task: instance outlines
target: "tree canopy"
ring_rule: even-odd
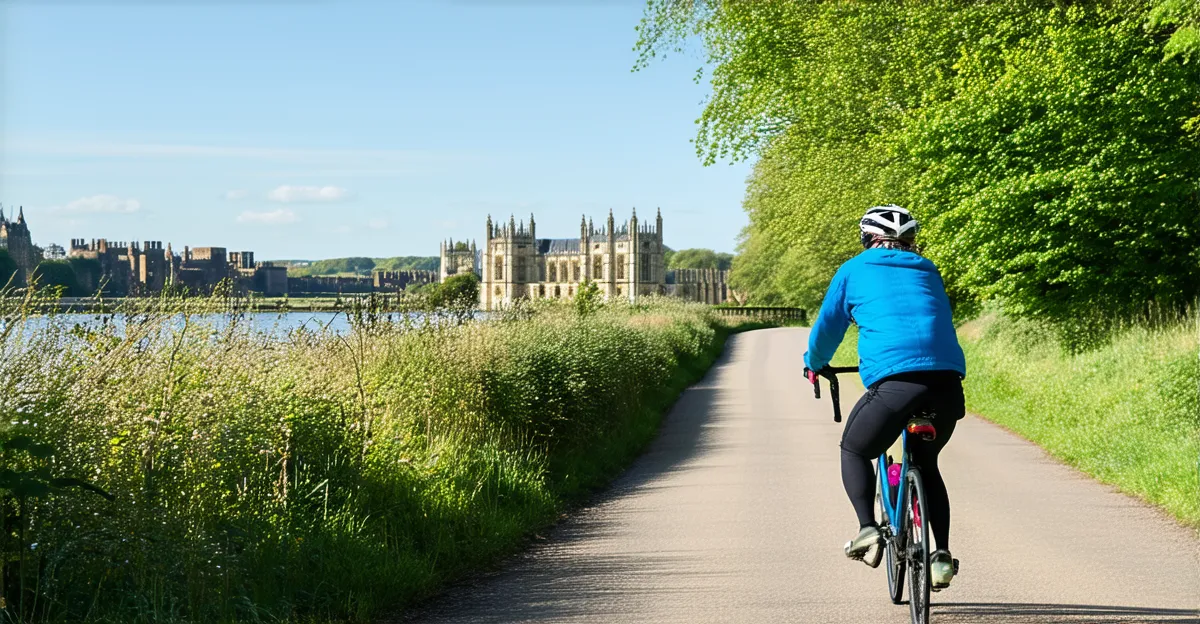
[[[11,257],[6,249],[0,249],[0,289],[10,284],[10,279],[12,282],[11,286],[17,286],[16,281],[13,277],[18,271],[19,267],[15,261]]]
[[[454,310],[477,308],[479,300],[480,279],[473,271],[450,276],[443,282],[424,291],[428,295],[430,305],[435,308]]]
[[[31,284],[35,284],[39,288],[61,288],[61,294],[65,296],[82,296],[79,282],[71,264],[64,260],[44,260],[36,266],[29,281]]]
[[[305,266],[290,265],[288,269],[290,276],[317,276],[350,275],[369,276],[373,270],[397,271],[402,270],[439,270],[440,258],[436,256],[399,256],[401,257],[378,258],[356,257],[327,259],[314,261]]]
[[[731,281],[754,302],[817,307],[836,267],[859,251],[856,223],[867,207],[884,202],[905,205],[922,221],[921,250],[937,263],[960,311],[994,299],[1012,313],[1069,325],[1083,317],[1124,318],[1150,306],[1181,308],[1200,295],[1200,94],[1200,55],[1196,55],[1200,5],[1192,0],[1023,1],[931,0],[916,2],[740,2],[651,0],[639,29],[639,66],[698,41],[704,47],[712,92],[697,123],[696,152],[705,162],[757,158],[744,203],[751,221],[741,235]]]
[[[669,269],[713,269],[726,270],[731,268],[733,254],[715,252],[710,249],[694,248],[680,250],[671,254],[667,264]]]

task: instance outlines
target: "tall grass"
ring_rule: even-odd
[[[485,323],[433,322],[359,315],[345,334],[298,329],[282,337],[254,330],[234,316],[191,315],[186,302],[146,307],[115,324],[109,316],[81,326],[73,316],[24,319],[32,305],[5,302],[0,317],[0,468],[62,486],[0,491],[4,523],[0,621],[190,622],[362,620],[425,596],[443,582],[513,550],[533,529],[554,521],[564,504],[598,484],[628,460],[653,434],[661,411],[719,354],[725,331],[702,307],[678,303],[603,306],[584,316],[565,306],[540,306]],[[65,482],[64,477],[87,481],[112,496],[110,500]],[[52,446],[51,453],[20,443],[29,439]]]
[[[1200,403],[1200,332],[1195,318],[1128,326],[1115,332],[1099,347],[1072,356],[1059,347],[1056,331],[1029,321],[1017,321],[993,313],[964,325],[959,332],[969,366],[965,383],[968,409],[1015,432],[1045,448],[1051,455],[1100,479],[1163,508],[1182,521],[1200,528]]]

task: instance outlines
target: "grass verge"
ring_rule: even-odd
[[[1046,449],[1051,455],[1107,484],[1161,507],[1184,523],[1200,529],[1200,368],[1198,332],[1194,318],[1154,327],[1132,326],[1118,332],[1107,344],[1080,355],[1065,355],[1049,328],[992,314],[963,325],[958,334],[967,357],[968,375],[965,384],[968,410],[1005,427]]]
[[[27,305],[0,308],[0,424],[0,508],[4,520],[0,621],[195,622],[272,621],[363,621],[427,596],[448,581],[499,559],[624,467],[654,434],[665,408],[715,361],[731,328],[701,306],[661,301],[647,304],[605,306],[583,317],[566,306],[541,305],[483,323],[363,316],[352,318],[348,332],[296,330],[281,336],[260,332],[232,316],[189,315],[186,302],[168,302],[159,310],[145,307],[115,323],[105,316],[84,324],[69,315],[26,319]],[[108,500],[78,485],[103,489]]]

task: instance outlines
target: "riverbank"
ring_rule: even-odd
[[[304,331],[279,341],[235,322],[216,332],[202,324],[170,324],[171,312],[147,316],[118,335],[109,328],[81,329],[63,317],[54,317],[29,336],[16,329],[0,334],[0,401],[7,462],[20,470],[50,469],[51,477],[85,479],[112,499],[58,481],[61,491],[38,490],[19,504],[9,496],[3,505],[8,527],[24,526],[20,539],[6,542],[5,601],[10,612],[37,621],[133,621],[362,620],[430,594],[444,583],[513,551],[529,535],[623,467],[653,435],[665,407],[713,363],[731,329],[702,306],[662,301],[650,304],[605,306],[585,318],[565,306],[544,306],[484,323],[401,326],[387,322],[355,323],[347,332]]]
[[[965,382],[968,409],[1042,446],[1050,455],[1106,483],[1158,506],[1182,522],[1200,529],[1200,360],[1200,333],[1195,319],[1183,319],[1155,326],[1131,326],[1116,333],[1109,343],[1075,357],[1064,353],[1051,330],[1031,322],[1022,322],[992,314],[962,325],[958,334],[967,357],[969,375]]]
[[[54,313],[109,313],[150,308],[159,311],[164,309],[200,311],[205,310],[213,313],[232,312],[327,312],[361,310],[380,312],[402,312],[421,307],[421,302],[417,297],[392,294],[355,294],[341,296],[333,295],[282,297],[115,297],[111,298],[91,297],[40,297],[25,304],[23,297],[10,297],[15,305],[25,305],[32,312],[41,314]]]

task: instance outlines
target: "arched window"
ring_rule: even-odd
[[[582,282],[581,275],[581,271],[580,264],[577,260],[572,262],[573,281],[578,282]]]
[[[603,263],[601,257],[598,256],[594,258],[593,263],[592,278],[595,280],[603,280]]]
[[[557,267],[556,263],[551,262],[549,265],[549,282],[557,282]]]
[[[561,298],[561,287],[555,284],[554,289],[554,296],[556,299]]]
[[[622,253],[621,255],[617,255],[616,266],[616,280],[625,280],[625,257]]]
[[[494,272],[493,279],[501,282],[504,278],[503,261],[503,256],[496,256],[494,263]]]

